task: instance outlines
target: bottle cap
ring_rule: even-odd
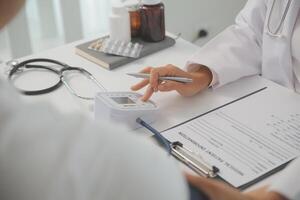
[[[140,1],[138,0],[127,0],[124,4],[127,8],[129,12],[134,11],[138,11],[140,7]]]
[[[156,5],[161,3],[163,1],[161,0],[142,0],[142,3],[145,5]]]
[[[114,4],[112,7],[112,13],[116,15],[122,15],[127,12],[126,7],[124,5],[120,4]]]
[[[129,6],[135,6],[140,4],[140,0],[128,0],[123,3],[126,7]]]

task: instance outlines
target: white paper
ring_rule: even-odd
[[[300,155],[300,96],[276,85],[229,105],[170,130],[163,132],[163,135],[172,142],[179,141],[187,148],[200,154],[209,163],[216,166],[220,169],[220,176],[235,187],[239,187],[251,181],[284,164]]]

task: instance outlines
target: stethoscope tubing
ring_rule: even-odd
[[[27,60],[13,66],[8,75],[8,78],[11,82],[13,78],[19,71],[21,73],[22,69],[21,71],[22,68],[27,69],[41,69],[46,70],[55,74],[59,76],[60,75],[60,71],[47,66],[39,65],[32,65],[35,63],[42,62],[46,62],[54,64],[56,64],[63,67],[67,67],[67,65],[58,61],[50,59],[42,58],[38,59],[33,59]],[[63,82],[59,79],[54,85],[48,88],[43,89],[39,90],[26,90],[18,89],[19,92],[25,95],[31,96],[38,95],[46,94],[54,91],[60,87],[61,87],[62,83]]]
[[[11,82],[14,76],[16,76],[17,72],[18,72],[19,77],[21,72],[22,74],[22,69],[40,69],[47,70],[58,75],[59,79],[54,85],[48,88],[43,89],[39,90],[31,90],[33,91],[18,89],[20,93],[31,96],[35,95],[39,95],[46,94],[52,92],[57,89],[63,85],[65,85],[69,92],[75,96],[82,99],[88,100],[92,100],[95,98],[85,97],[77,94],[72,88],[66,81],[64,75],[65,72],[70,71],[77,71],[83,74],[96,83],[97,86],[103,91],[105,91],[105,89],[97,80],[93,75],[86,70],[82,68],[78,67],[73,67],[59,61],[51,59],[45,58],[38,58],[36,59],[30,59],[17,64],[13,65],[12,69],[9,71],[8,78]],[[38,64],[34,65],[36,63],[40,63],[42,62],[54,64],[55,64],[62,67],[61,69],[55,69],[47,66],[41,65]]]
[[[291,7],[292,0],[288,0],[287,4],[282,17],[279,24],[278,25],[275,30],[276,31],[271,31],[271,18],[274,11],[275,4],[277,0],[273,0],[271,8],[267,21],[267,34],[268,34],[273,37],[278,37],[278,38],[283,36],[282,33],[282,29],[285,21],[287,17],[288,12],[290,9],[290,5]]]

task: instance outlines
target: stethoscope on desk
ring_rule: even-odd
[[[283,36],[282,31],[283,31],[282,29],[284,25],[285,21],[287,17],[288,11],[289,11],[291,6],[292,0],[288,0],[288,1],[284,10],[283,15],[280,20],[278,25],[275,29],[271,30],[271,20],[272,16],[274,13],[274,8],[277,1],[278,3],[278,0],[273,0],[271,9],[269,15],[267,19],[267,34],[273,37],[277,37],[278,38]]]
[[[68,72],[74,71],[78,72],[94,82],[102,91],[106,91],[104,87],[97,80],[93,75],[86,70],[82,68],[77,67],[73,67],[59,61],[50,59],[43,58],[33,59],[24,61],[20,63],[16,61],[11,61],[6,64],[10,67],[8,75],[8,78],[14,86],[13,79],[19,77],[26,71],[33,70],[45,70],[48,72],[56,74],[58,77],[58,81],[50,87],[38,90],[29,90],[19,89],[15,86],[19,91],[21,93],[25,95],[40,95],[49,93],[54,91],[59,88],[63,85],[67,88],[70,93],[77,97],[81,99],[88,100],[93,100],[95,97],[85,97],[78,94],[75,91],[70,85],[66,79],[65,74]],[[58,66],[61,68],[47,66],[49,64]]]

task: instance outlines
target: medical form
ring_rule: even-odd
[[[248,95],[196,118],[161,133],[171,142],[179,141],[189,149],[198,153],[207,161],[220,169],[219,176],[234,187],[240,188],[256,180],[286,164],[300,155],[300,95],[273,83],[270,87],[264,87]]]

